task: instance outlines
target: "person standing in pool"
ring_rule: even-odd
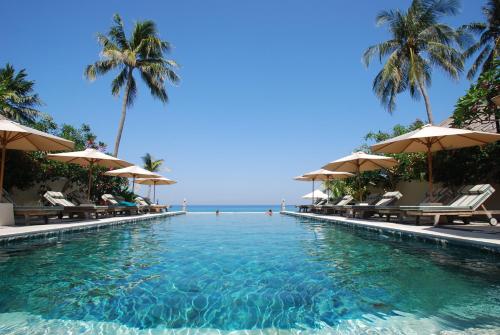
[[[272,208],[271,210],[270,208],[266,214],[269,216],[272,216],[273,214]]]
[[[218,216],[219,216],[220,213],[218,209],[217,209],[215,213],[217,217]]]

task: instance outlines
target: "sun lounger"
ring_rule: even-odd
[[[20,206],[14,205],[14,216],[20,216],[24,217],[24,224],[29,225],[32,217],[39,217],[43,218],[44,223],[48,225],[49,218],[54,217],[60,218],[63,211],[65,207],[59,206]]]
[[[500,210],[487,210],[483,203],[494,193],[495,189],[490,184],[479,184],[466,186],[460,189],[459,194],[449,205],[427,204],[422,204],[418,206],[400,206],[397,210],[398,217],[415,217],[418,225],[421,217],[432,217],[434,225],[438,225],[440,221],[441,217],[446,217],[450,223],[457,218],[463,219],[465,224],[469,223],[472,217],[483,216],[487,217],[490,224],[497,225],[497,219],[492,215],[500,215]]]
[[[112,213],[115,217],[116,214],[127,214],[131,215],[135,214],[139,214],[139,208],[136,204],[132,203],[126,202],[124,198],[116,196],[109,194],[103,194],[102,198],[112,211]]]
[[[324,202],[326,203],[326,200],[324,199],[317,199],[313,205],[303,205],[295,206],[299,208],[299,212],[311,212],[314,206],[317,206]]]
[[[156,212],[158,213],[164,211],[168,211],[168,207],[167,205],[163,205],[155,204],[148,198],[138,197],[135,199],[137,204],[138,200],[140,204],[144,205],[149,206],[150,213],[151,212]]]
[[[320,199],[317,203],[310,208],[310,212],[315,213],[320,213],[322,211],[322,207],[326,204],[327,204],[327,199]]]
[[[422,200],[419,205],[411,206],[404,206],[407,207],[417,208],[420,206],[434,206],[441,205],[450,204],[455,197],[453,192],[450,188],[446,187],[439,187],[433,190],[432,197],[430,195],[428,191]],[[398,219],[400,218],[402,213],[399,206],[388,205],[390,206],[380,206],[376,209],[380,217],[386,217],[386,221],[390,221],[394,217]]]
[[[361,204],[355,205],[351,207],[352,215],[354,218],[358,213],[361,218],[368,218],[372,216],[377,213],[380,208],[383,208],[391,205],[404,196],[398,191],[391,191],[384,194],[373,204]]]
[[[151,212],[152,210],[152,206],[147,203],[142,197],[136,197],[134,200],[135,204],[138,206],[139,210],[140,211],[144,213]]]
[[[71,219],[75,216],[82,218],[89,218],[93,214],[96,219],[99,214],[106,213],[107,211],[107,206],[96,206],[92,204],[81,205],[77,205],[66,198],[63,193],[59,192],[51,191],[47,191],[43,196],[46,201],[53,206],[59,206],[64,208],[61,213],[61,217],[67,214]]]
[[[5,190],[3,190],[3,201],[13,204],[14,216],[17,217],[21,216],[24,217],[24,224],[29,225],[32,217],[41,217],[46,225],[48,222],[49,218],[54,217],[59,218],[61,213],[62,213],[63,207],[59,206],[52,206],[30,205],[20,205],[16,204],[10,194]]]
[[[348,206],[352,201],[353,203],[353,197],[350,195],[346,195],[339,200],[336,204],[328,204],[323,206],[322,211],[325,214],[334,214],[344,210],[345,206]]]

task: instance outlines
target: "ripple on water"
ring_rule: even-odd
[[[423,334],[445,332],[491,331],[500,325],[500,263],[497,256],[467,250],[406,241],[396,238],[288,217],[245,214],[228,216],[194,215],[70,235],[46,241],[42,240],[10,245],[1,252],[0,271],[0,334],[17,334],[66,333],[64,329],[86,334],[128,334],[259,333],[344,334],[368,333],[379,334]]]

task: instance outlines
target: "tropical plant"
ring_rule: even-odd
[[[174,70],[179,67],[175,61],[164,58],[164,54],[171,50],[170,42],[160,39],[156,24],[152,21],[148,20],[135,23],[131,36],[127,39],[123,23],[119,15],[115,14],[114,23],[106,35],[101,34],[97,35],[98,42],[102,47],[100,60],[86,67],[85,76],[90,80],[95,80],[96,76],[105,74],[113,70],[119,70],[118,75],[113,79],[111,87],[112,95],[117,96],[122,90],[123,94],[122,110],[113,154],[117,157],[126,116],[127,108],[133,105],[137,92],[137,85],[133,74],[136,69],[150,91],[151,95],[164,103],[168,103],[168,96],[165,87],[166,80],[172,83],[178,83],[180,79]]]
[[[462,71],[464,66],[462,54],[455,47],[465,45],[467,41],[466,34],[440,22],[441,18],[447,15],[454,15],[458,12],[459,4],[457,0],[414,0],[406,12],[399,9],[381,11],[375,19],[378,26],[388,23],[391,39],[369,47],[364,53],[363,58],[364,64],[368,67],[372,58],[377,57],[382,64],[382,59],[387,59],[381,70],[373,80],[373,90],[387,110],[392,114],[396,105],[396,96],[402,92],[409,91],[411,98],[418,99],[423,95],[427,113],[428,122],[432,124],[434,120],[429,96],[427,90],[431,83],[432,67],[440,68],[453,79],[457,79]]]
[[[338,198],[348,194],[352,194],[356,193],[352,186],[348,181],[344,180],[332,179],[333,180],[324,181],[324,186],[325,190],[329,190],[330,196],[332,198]]]
[[[34,91],[34,82],[27,79],[27,74],[24,68],[17,73],[11,64],[6,64],[5,68],[0,68],[0,114],[15,121],[25,123],[33,123],[36,117],[42,113],[35,109],[43,104],[39,97]]]
[[[164,162],[164,159],[154,159],[154,158],[150,153],[146,153],[142,158],[143,164],[144,169],[145,169],[152,172],[158,172],[161,166]]]
[[[377,172],[372,172],[366,175],[366,178],[372,179],[373,182],[387,189],[394,190],[400,181],[423,180],[426,173],[426,156],[422,153],[401,153],[399,154],[388,154],[397,160],[398,164],[387,171],[381,170]],[[420,128],[425,124],[419,119],[407,126],[398,124],[394,126],[390,132],[385,132],[381,131],[368,133],[364,139],[367,141],[371,141],[377,143],[415,130]]]
[[[24,190],[30,188],[39,182],[41,196],[48,188],[46,182],[64,178],[67,182],[62,186],[63,192],[72,189],[84,195],[87,191],[88,175],[88,168],[46,159],[46,153],[37,151],[33,152],[26,152],[15,150],[8,150],[6,156],[5,183],[5,189],[9,191],[14,187]],[[82,150],[87,147],[93,147],[100,150],[105,151],[106,147],[104,143],[96,141],[96,136],[92,132],[90,126],[85,124],[80,127],[75,127],[67,124],[57,125],[50,116],[45,116],[33,124],[34,128],[71,140],[75,143],[75,150]],[[103,174],[108,169],[96,166],[93,170],[93,186],[91,192],[91,198],[98,201],[102,194],[109,193],[128,196],[127,190],[128,184],[127,179],[107,176]]]
[[[164,161],[164,159],[160,159],[156,160],[153,157],[150,153],[146,153],[142,158],[143,162],[143,167],[147,170],[153,172],[158,172],[160,168]],[[151,185],[149,185],[148,192],[148,197],[150,197],[151,193]]]
[[[453,118],[453,122],[455,126],[465,128],[473,124],[489,124],[495,121],[496,132],[500,134],[500,109],[492,99],[500,93],[500,60],[495,60],[492,65],[492,68],[481,74],[476,83],[472,85],[464,96],[459,99],[455,107]]]
[[[495,66],[494,61],[500,57],[500,0],[489,0],[487,4],[483,8],[483,12],[487,22],[476,22],[465,25],[459,28],[473,33],[479,35],[479,40],[466,49],[464,53],[464,58],[471,58],[477,51],[480,51],[467,74],[467,78],[472,81],[482,64],[481,74],[482,73],[491,69]]]

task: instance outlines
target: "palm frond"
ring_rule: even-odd
[[[393,52],[398,48],[399,44],[397,40],[389,40],[376,45],[371,46],[364,52],[362,60],[365,66],[369,66],[371,59],[376,55],[378,55],[379,61],[382,62],[382,59],[387,56]]]
[[[123,22],[119,14],[115,14],[113,18],[114,25],[109,29],[108,35],[113,42],[117,45],[123,50],[131,49],[130,48],[130,46],[127,40],[125,33]]]
[[[0,114],[23,123],[29,123],[34,121],[36,117],[37,117],[43,114],[35,108],[42,106],[43,102],[35,92],[34,94],[34,81],[27,80],[27,72],[23,69],[17,72],[17,73],[12,65],[6,64],[5,68],[0,68]]]
[[[128,84],[128,93],[127,100],[126,102],[127,106],[132,106],[135,100],[137,93],[137,86],[134,77],[131,75],[128,79],[129,83]]]
[[[157,74],[151,71],[147,68],[141,68],[141,76],[144,81],[149,89],[152,96],[157,98],[164,103],[168,103],[168,96],[166,91],[164,87],[164,80]]]
[[[118,95],[122,87],[126,84],[127,80],[127,75],[129,70],[128,68],[124,68],[120,72],[118,76],[114,78],[111,84],[112,93],[115,97],[116,96]]]
[[[154,38],[158,38],[158,34],[155,23],[150,20],[140,22],[136,22],[133,29],[130,41],[131,50],[132,49],[136,50],[144,40],[148,39],[152,37]]]
[[[98,61],[93,64],[87,66],[84,72],[85,77],[91,81],[95,80],[96,76],[104,74],[115,68],[118,65],[116,61],[107,59],[109,60],[102,60]]]

